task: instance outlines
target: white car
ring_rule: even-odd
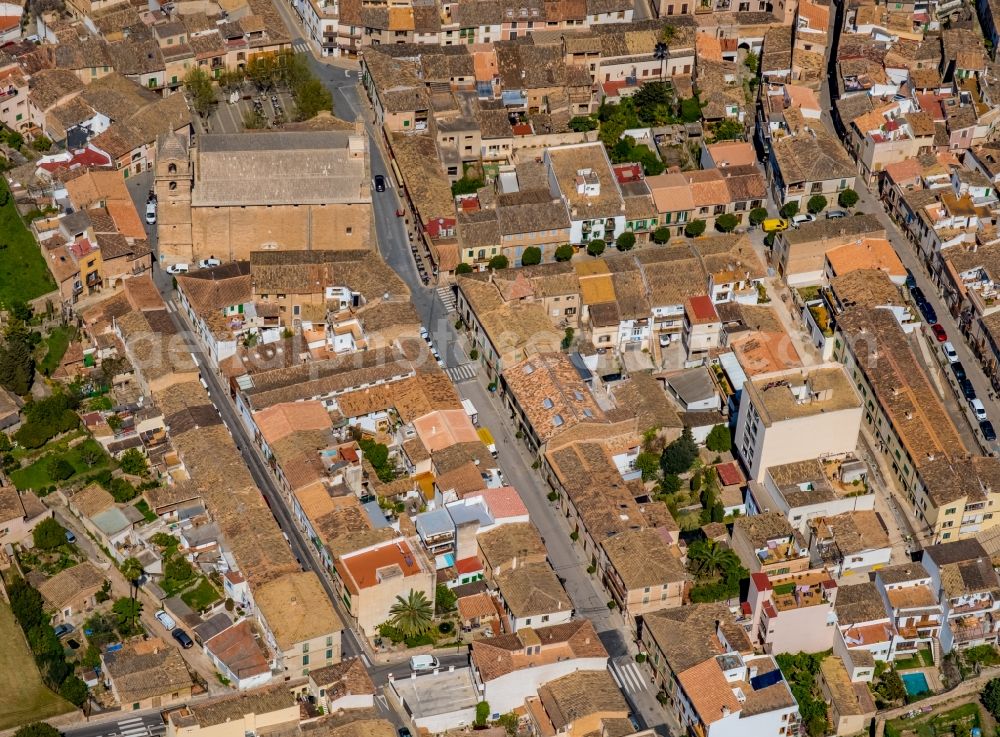
[[[943,345],[943,350],[950,364],[959,362],[959,358],[953,344],[949,341],[946,341]]]
[[[170,266],[166,269],[166,273],[174,275],[187,273],[190,269],[189,265],[185,263],[179,263]]]
[[[974,398],[969,401],[970,406],[977,420],[982,421],[988,418],[985,408],[981,400],[977,398]]]
[[[658,339],[660,347],[668,347],[671,342],[671,338],[669,334],[664,333],[660,333]]]
[[[155,202],[148,202],[146,206],[145,217],[145,222],[150,225],[155,224],[157,219],[157,206]]]
[[[214,258],[206,258],[208,259],[203,259],[198,262],[198,268],[202,269],[214,267],[221,265],[221,260]]]
[[[170,615],[163,610],[159,610],[153,615],[164,627],[167,631],[171,631],[176,627],[176,623]]]
[[[800,213],[793,216],[792,221],[792,225],[796,227],[806,223],[813,222],[816,220],[815,216],[811,214],[807,213]]]

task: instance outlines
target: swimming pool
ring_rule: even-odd
[[[930,691],[925,674],[921,672],[902,674],[901,676],[907,695],[914,696],[927,693]]]

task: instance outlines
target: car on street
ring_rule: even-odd
[[[375,175],[373,181],[373,187],[376,192],[386,192],[386,181],[384,175]]]
[[[187,649],[191,648],[194,644],[191,638],[186,632],[186,631],[180,628],[174,628],[171,633],[172,637],[180,644],[182,648]]]
[[[788,229],[790,225],[789,221],[783,218],[771,218],[763,220],[762,224],[762,228],[764,232],[771,232],[782,231]]]
[[[927,302],[926,298],[921,288],[914,283],[914,285],[910,287],[910,292],[913,299],[917,305],[923,304]]]
[[[991,442],[995,441],[997,437],[991,421],[987,420],[983,420],[979,422],[980,431],[987,442]]]
[[[963,365],[960,361],[956,361],[951,364],[952,370],[955,376],[956,380],[960,381],[968,377]]]
[[[906,284],[907,289],[912,291],[916,286],[915,278],[910,270],[906,268],[905,286]]]
[[[164,627],[168,631],[172,631],[176,626],[176,622],[168,613],[163,610],[159,610],[153,615]]]
[[[933,325],[938,322],[937,319],[936,312],[931,304],[927,301],[918,304],[918,307],[925,320]]]
[[[658,339],[660,347],[667,347],[670,345],[671,339],[670,335],[666,333],[660,333]]]
[[[972,411],[978,421],[982,421],[987,419],[987,415],[985,407],[980,399],[975,398],[970,400],[969,404]]]
[[[943,343],[947,341],[947,336],[946,332],[942,326],[938,323],[931,324],[931,329],[937,341]]]
[[[169,274],[175,275],[188,273],[189,269],[189,265],[185,263],[177,263],[179,264],[174,264],[168,267],[165,271]]]
[[[412,737],[409,729],[404,726],[397,729],[398,737]]]
[[[971,401],[977,397],[975,389],[971,381],[967,378],[960,379],[959,385],[965,399]]]
[[[75,627],[71,624],[67,623],[57,625],[54,629],[54,632],[57,638],[61,638],[75,631]]]
[[[959,362],[959,358],[953,344],[949,341],[945,341],[942,347],[946,357],[950,363],[954,364]]]
[[[69,544],[75,544],[77,540],[76,536],[72,531],[66,530],[65,533],[65,538]]]
[[[849,213],[843,210],[830,210],[825,213],[826,219],[838,219],[847,217]]]
[[[439,661],[434,657],[430,655],[417,655],[410,658],[410,664],[411,670],[415,673],[430,671],[439,667]]]
[[[150,225],[155,224],[157,219],[157,206],[155,201],[151,201],[146,204],[145,217],[145,222]]]
[[[222,264],[219,259],[212,257],[200,260],[198,263],[198,268],[202,269],[216,267]]]
[[[808,213],[800,213],[793,216],[792,221],[792,225],[796,227],[810,222],[814,222],[816,219],[815,215]]]

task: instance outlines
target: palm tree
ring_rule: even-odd
[[[396,601],[390,609],[390,623],[406,636],[411,636],[423,634],[431,627],[433,615],[433,608],[431,603],[422,591],[411,590],[405,599],[401,596],[396,596]]]
[[[132,556],[123,561],[120,567],[120,571],[125,578],[129,581],[130,587],[130,594],[133,606],[132,607],[133,616],[132,627],[135,628],[135,618],[137,610],[135,606],[135,601],[138,588],[138,583],[144,572],[143,567],[140,561]]]
[[[688,559],[696,564],[695,572],[700,575],[705,573],[712,574],[725,569],[732,551],[721,546],[714,540],[693,543],[690,547],[688,553]]]

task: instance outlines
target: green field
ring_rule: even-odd
[[[199,611],[207,607],[215,602],[219,599],[219,595],[212,584],[205,578],[201,578],[198,585],[181,592],[181,599],[195,611]]]
[[[73,327],[60,327],[53,328],[45,340],[46,352],[43,359],[39,364],[39,369],[47,376],[51,375],[59,365],[76,331]]]
[[[104,452],[99,443],[91,438],[89,438],[73,448],[52,452],[47,452],[30,465],[15,471],[10,475],[11,480],[20,491],[29,489],[40,490],[57,483],[49,476],[48,466],[53,459],[61,457],[69,461],[76,471],[77,475],[97,471],[109,465],[111,460]],[[100,451],[102,459],[92,466],[88,466],[81,457],[82,453],[85,448],[92,448]],[[69,484],[76,476],[62,483]]]
[[[32,233],[27,229],[17,211],[13,200],[5,183],[0,182],[0,201],[7,199],[6,203],[0,208],[0,304],[7,304],[19,300],[27,302],[55,289],[55,285]]]
[[[73,707],[43,685],[35,663],[28,649],[21,632],[7,604],[0,599],[0,694],[0,729],[7,729],[27,723],[41,720],[72,711]]]

